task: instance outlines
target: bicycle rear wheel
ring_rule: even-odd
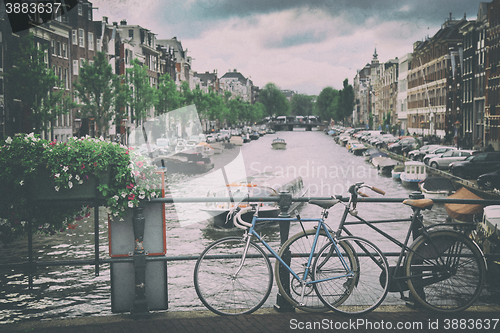
[[[382,303],[388,291],[388,263],[382,252],[372,243],[362,238],[351,236],[338,238],[338,244],[338,248],[342,257],[340,257],[333,243],[326,244],[320,251],[313,264],[313,281],[326,280],[313,284],[318,296],[323,303],[336,312],[350,315],[366,313],[373,310]],[[353,263],[346,259],[351,255],[344,250],[353,251],[356,259]],[[342,263],[342,258],[346,261],[347,267]],[[348,276],[351,271],[353,275]]]
[[[330,310],[318,297],[312,285],[307,286],[301,304],[300,303],[302,288],[299,280],[298,280],[286,270],[287,277],[281,276],[280,268],[282,264],[276,259],[275,266],[275,278],[281,295],[291,304],[295,307],[308,312],[325,312]],[[290,267],[301,279],[304,275],[316,232],[315,228],[295,234],[287,240],[281,247],[278,255],[286,261],[287,254],[290,256]],[[321,229],[316,246],[315,255],[330,241],[325,232]],[[356,260],[352,252],[348,249],[344,249],[348,262]],[[312,281],[312,270],[310,267],[308,281]]]
[[[481,293],[485,280],[486,268],[483,255],[475,243],[460,233],[446,230],[432,231],[427,235],[421,235],[411,246],[406,259],[405,270],[408,277],[408,286],[411,293],[420,304],[431,310],[443,312],[454,312],[463,310],[471,306]]]
[[[194,281],[195,289],[199,298],[206,307],[213,312],[220,315],[236,315],[252,313],[260,307],[267,299],[271,291],[273,280],[272,267],[268,257],[262,249],[251,241],[242,268],[238,272],[246,243],[241,237],[227,237],[213,243],[203,251],[196,263],[194,273]]]

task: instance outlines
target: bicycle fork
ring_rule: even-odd
[[[241,270],[243,266],[247,255],[251,240],[251,235],[247,235],[243,237],[246,237],[246,243],[241,260],[239,266],[236,271],[231,277],[233,280],[234,281]]]

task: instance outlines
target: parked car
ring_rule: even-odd
[[[423,160],[423,157],[431,151],[438,148],[443,146],[437,145],[425,145],[418,148],[420,149],[413,150],[408,153],[408,158],[412,160],[421,161]]]
[[[411,137],[405,137],[400,140],[390,145],[389,145],[387,149],[392,152],[398,154],[406,153],[414,149],[414,148],[417,144],[417,142],[415,138]]]
[[[474,150],[460,150],[450,150],[442,154],[437,156],[430,159],[428,165],[433,168],[439,169],[443,169],[447,170],[450,164],[454,162],[463,160],[474,153]]]
[[[206,142],[208,143],[212,143],[216,142],[216,138],[215,135],[211,134],[210,134],[206,136]]]
[[[480,175],[477,179],[477,184],[480,188],[492,190],[490,189],[500,189],[500,170],[497,170],[492,172]]]
[[[450,150],[455,150],[458,148],[454,147],[444,146],[439,146],[439,147],[433,150],[428,152],[422,159],[422,160],[427,166],[429,163],[430,159],[431,159],[444,153]]]
[[[498,170],[500,167],[500,152],[485,152],[469,156],[464,161],[453,162],[450,166],[450,172],[456,176],[464,179],[469,178],[476,179],[480,175]]]

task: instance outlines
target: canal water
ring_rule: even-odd
[[[292,131],[266,135],[256,140],[214,156],[215,169],[211,173],[195,177],[178,174],[167,176],[167,185],[174,198],[205,196],[208,190],[220,181],[223,167],[228,179],[236,179],[240,176],[264,172],[282,173],[290,177],[301,176],[312,197],[328,197],[332,195],[347,195],[348,186],[356,182],[364,182],[384,190],[388,198],[406,198],[412,191],[389,177],[378,174],[376,169],[365,161],[363,157],[351,155],[345,148],[336,144],[332,138],[319,131]],[[110,265],[101,265],[99,277],[94,275],[94,266],[73,266],[38,268],[34,280],[33,291],[28,290],[28,278],[19,270],[0,271],[0,324],[18,321],[56,318],[111,315]],[[241,233],[234,230],[221,230],[213,227],[206,214],[200,210],[204,204],[178,203],[166,206],[167,236],[167,256],[199,255],[207,245],[220,238]],[[77,222],[77,227],[53,236],[34,235],[34,254],[37,260],[55,260],[92,259],[94,251],[94,236],[93,217]],[[192,275],[195,261],[170,261],[168,265],[168,294],[170,311],[206,310],[194,291]],[[359,215],[367,219],[408,218],[412,209],[399,203],[360,203],[358,207]],[[2,262],[14,262],[25,261],[27,257],[27,239],[19,240],[0,250]],[[372,241],[384,251],[397,252],[398,248],[379,235],[362,226],[352,226],[351,231]],[[101,207],[100,238],[100,257],[109,258],[107,220],[105,212]],[[406,233],[407,223],[383,224],[381,228],[402,241]],[[447,216],[443,206],[435,205],[432,211],[425,212],[426,222],[444,222]],[[277,249],[280,243],[279,226],[271,226],[261,230],[270,244]],[[332,208],[327,221],[331,228],[337,228],[343,206],[339,204]],[[305,205],[300,208],[302,217],[318,217],[321,209],[312,205]],[[278,136],[287,142],[287,150],[271,150],[271,141]],[[389,294],[384,304],[403,304],[397,294]],[[265,306],[270,307],[275,303],[276,287]],[[290,235],[300,231],[300,225],[291,225]],[[380,198],[379,194],[365,192],[371,196]]]

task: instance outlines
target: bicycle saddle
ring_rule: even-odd
[[[432,208],[433,204],[433,203],[432,199],[407,199],[403,201],[403,204],[422,209],[428,209]]]
[[[326,199],[324,200],[310,200],[309,203],[320,207],[326,209],[330,208],[340,201],[337,199]]]

